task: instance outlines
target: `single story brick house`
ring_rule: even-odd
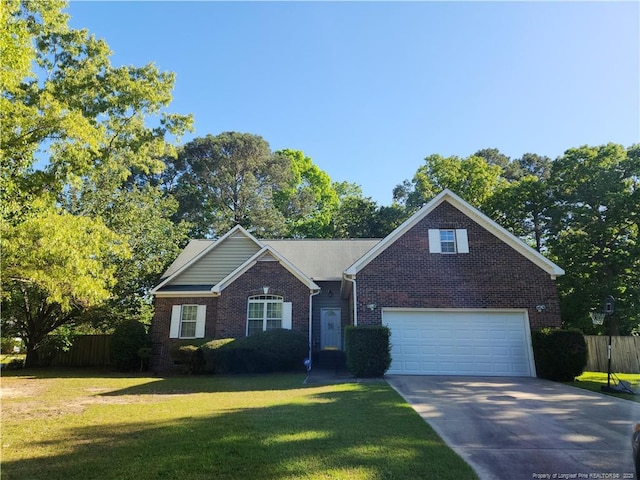
[[[344,326],[388,325],[391,331],[392,363],[388,373],[406,374],[502,376],[535,376],[530,329],[561,326],[559,303],[555,279],[565,271],[450,191],[444,190],[384,239],[313,240],[305,239],[259,240],[238,225],[216,240],[192,240],[165,273],[159,284],[153,289],[155,312],[151,332],[153,347],[150,367],[157,372],[171,368],[169,347],[178,340],[205,338],[240,338],[262,329],[287,328],[308,334],[311,354],[327,350],[343,350]]]

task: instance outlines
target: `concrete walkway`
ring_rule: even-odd
[[[640,404],[535,378],[399,376],[393,375],[384,377],[462,458],[474,468],[482,480],[559,479],[635,479],[631,447],[631,434],[634,423],[640,421]]]

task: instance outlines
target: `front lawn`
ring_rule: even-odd
[[[584,372],[581,376],[577,377],[574,382],[567,382],[567,384],[573,386],[601,393],[605,393],[601,391],[601,387],[607,385],[607,373],[595,372]],[[630,383],[637,395],[633,395],[621,393],[607,393],[606,394],[640,403],[640,374],[615,374],[619,379]],[[612,385],[618,383],[613,381],[614,377],[612,375]]]
[[[82,370],[50,371],[29,371],[9,372],[2,379],[2,479],[221,479],[410,479],[414,478],[475,479],[476,475],[386,383],[345,384],[326,386],[304,386],[302,375],[156,377],[93,373]]]

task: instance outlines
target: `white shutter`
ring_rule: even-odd
[[[428,229],[429,245],[429,249],[430,253],[441,253],[441,246],[440,233],[439,229]]]
[[[172,310],[170,328],[169,338],[178,338],[180,329],[181,317],[181,305],[173,305]]]
[[[292,330],[292,302],[283,302],[283,308],[282,312],[283,314],[282,319],[282,323],[281,325],[283,329]]]
[[[456,229],[456,233],[457,251],[459,253],[469,253],[469,249],[467,231],[466,229]]]
[[[195,338],[205,338],[206,309],[206,305],[198,305],[197,310]]]

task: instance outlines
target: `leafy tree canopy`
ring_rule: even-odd
[[[609,144],[595,147],[586,146],[570,149],[553,163],[549,182],[553,201],[550,211],[552,233],[548,241],[551,254],[567,272],[559,281],[563,319],[566,323],[587,330],[591,329],[588,311],[599,308],[603,298],[610,294],[617,299],[617,312],[605,327],[615,333],[628,334],[640,324],[640,145],[635,145],[626,149],[619,145]]]
[[[411,210],[419,208],[445,189],[450,189],[475,206],[481,206],[489,199],[499,184],[505,181],[502,177],[503,171],[501,166],[487,162],[484,158],[476,155],[465,158],[460,158],[455,156],[445,157],[436,154],[425,157],[425,165],[419,167],[411,181],[406,181],[394,189],[394,199]]]
[[[3,331],[22,338],[27,348],[27,365],[37,364],[37,351],[48,334],[73,320],[78,313],[109,298],[115,279],[116,264],[111,261],[116,258],[127,258],[129,252],[126,244],[100,221],[85,217],[75,216],[56,208],[39,204],[28,216],[15,226],[3,222],[1,231],[3,240],[2,275]]]
[[[148,187],[134,188],[132,181],[162,171],[164,158],[176,152],[166,138],[179,136],[191,127],[191,117],[166,113],[174,83],[174,74],[159,71],[152,63],[141,67],[111,65],[108,45],[83,30],[69,29],[66,2],[54,0],[45,2],[0,0],[2,63],[0,74],[0,212],[2,223],[3,253],[2,330],[16,329],[27,343],[28,363],[35,362],[44,337],[57,329],[74,324],[85,309],[105,304],[118,284],[122,295],[137,296],[145,282],[137,283],[130,280],[149,277],[150,266],[144,264],[150,250],[144,252],[134,235],[148,235],[149,242],[159,242],[160,233],[152,240],[150,228],[139,223],[154,217],[158,232],[167,233],[166,221],[172,213],[170,200],[162,200]],[[175,240],[179,236],[172,224],[168,238]],[[126,263],[133,252],[136,262]],[[173,246],[165,249],[171,256],[175,250]]]

